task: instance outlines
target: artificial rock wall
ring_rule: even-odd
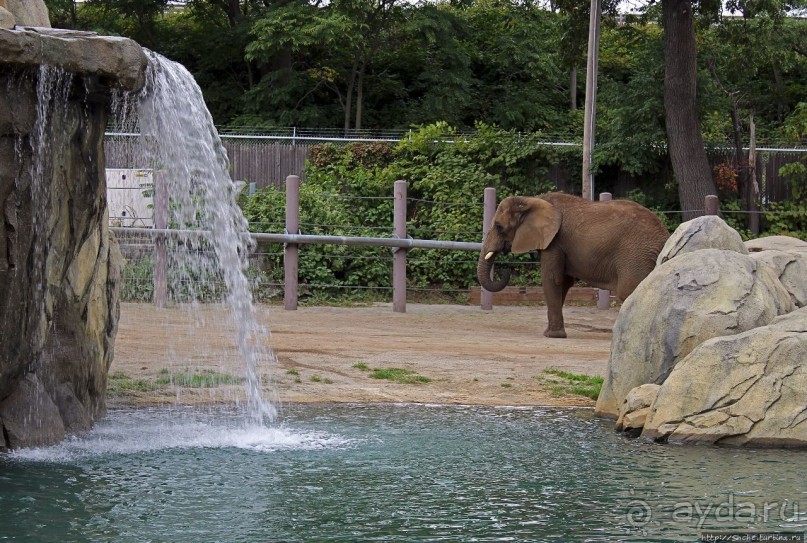
[[[16,28],[0,30],[0,430],[0,449],[52,444],[67,435],[89,429],[95,419],[104,413],[107,371],[112,360],[119,313],[118,288],[122,260],[117,243],[108,228],[103,143],[112,94],[116,89],[135,90],[142,84],[147,59],[136,43],[118,38],[107,39],[91,34]]]

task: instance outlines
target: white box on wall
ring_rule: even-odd
[[[153,171],[148,169],[112,169],[106,168],[107,196],[110,226],[152,228],[153,224]]]

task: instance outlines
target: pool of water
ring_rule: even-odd
[[[244,428],[235,412],[222,409],[167,408],[112,411],[90,435],[48,448],[19,451],[0,459],[0,539],[15,541],[216,542],[381,541],[694,541],[703,530],[807,531],[807,458],[803,452],[729,449],[649,444],[614,434],[611,422],[598,420],[588,410],[394,405],[378,406],[287,406],[281,423],[270,429]]]

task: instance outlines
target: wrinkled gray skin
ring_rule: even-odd
[[[562,307],[569,288],[579,279],[594,287],[610,290],[621,300],[626,299],[655,266],[656,259],[670,234],[654,213],[634,202],[623,200],[596,202],[561,193],[549,193],[536,197],[508,197],[500,203],[482,246],[477,267],[477,276],[481,286],[492,293],[502,290],[509,280],[509,270],[501,270],[501,279],[493,279],[494,263],[497,254],[518,254],[536,250],[540,252],[542,279],[548,312],[548,326],[543,335],[555,338],[566,338]]]

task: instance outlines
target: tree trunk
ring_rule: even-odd
[[[595,138],[596,116],[597,87],[598,53],[599,49],[601,5],[600,0],[591,0],[587,56],[586,89],[584,117],[583,151],[582,168],[582,198],[589,200],[594,200],[594,178],[591,166]]]
[[[674,173],[678,183],[680,204],[684,213],[684,221],[702,215],[706,195],[718,194],[708,161],[696,109],[696,47],[693,10],[690,0],[662,0],[663,19],[665,39],[664,46],[665,69],[664,88],[664,103],[666,127],[670,155]]]
[[[362,120],[363,98],[363,79],[366,67],[366,63],[362,61],[358,75],[356,103],[356,115],[354,128],[357,130],[361,130]]]
[[[737,171],[737,192],[741,200],[743,209],[750,210],[748,198],[750,181],[748,167],[742,145],[742,140],[740,120],[736,101],[733,100],[730,111],[730,117],[732,121],[732,129],[734,144],[734,160]]]
[[[577,67],[573,66],[570,71],[569,84],[569,100],[570,110],[575,111],[577,108]]]
[[[358,59],[354,58],[348,83],[344,107],[344,128],[345,134],[347,137],[347,132],[350,128],[352,107],[353,94],[356,78]]]
[[[755,124],[753,114],[751,114],[749,121],[749,138],[748,175],[749,179],[748,194],[748,209],[750,213],[749,222],[749,228],[753,234],[757,235],[760,231],[758,202],[760,193],[756,175],[756,135]]]
[[[229,0],[228,3],[227,13],[229,25],[232,29],[236,27],[241,14],[240,9],[240,0]]]

